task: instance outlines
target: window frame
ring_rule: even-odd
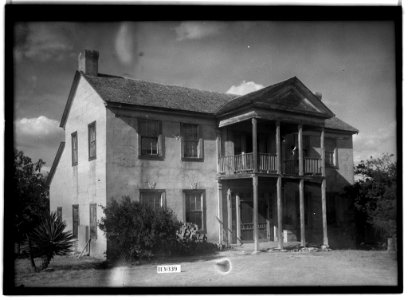
[[[160,194],[160,207],[162,208],[166,208],[166,196],[165,189],[140,189],[139,192],[139,200],[142,204],[143,201],[142,196],[143,193],[155,193]],[[156,208],[154,205],[153,207],[154,211]]]
[[[88,124],[88,157],[89,161],[94,160],[96,159],[97,155],[97,148],[96,150],[97,144],[97,140],[96,125],[96,121],[91,122],[93,123]],[[94,142],[95,144],[94,149],[94,153],[91,153],[91,130],[93,127],[95,134],[95,138]]]
[[[72,161],[72,166],[77,166],[78,164],[78,136],[77,131],[76,131],[71,134],[71,143]],[[76,143],[76,148],[74,148],[74,139]],[[75,158],[77,159],[74,159]]]
[[[162,129],[162,120],[146,118],[139,118],[137,119],[138,145],[138,158],[140,159],[155,160],[163,160],[164,158],[164,139]],[[150,121],[158,122],[159,132],[158,136],[157,137],[157,154],[142,154],[142,140],[144,136],[142,136],[141,127],[142,122],[147,122]],[[146,136],[147,138],[151,138],[154,136]]]
[[[325,140],[325,167],[338,169],[339,166],[338,161],[338,154],[337,149],[338,151],[337,143],[337,139],[331,138],[329,138]],[[332,153],[333,161],[332,163],[328,162],[331,160],[327,159],[327,155],[328,153]],[[327,141],[331,141],[332,142],[334,146],[329,149],[327,146]]]
[[[195,194],[200,194],[201,196],[201,219],[202,223],[201,225],[201,229],[198,230],[199,233],[204,233],[204,235],[207,231],[206,220],[206,196],[205,189],[183,189],[183,221],[187,223],[187,214],[189,213],[188,204],[187,206],[188,195]]]
[[[202,126],[201,124],[193,123],[180,122],[180,134],[181,156],[181,160],[184,161],[204,161],[204,141],[202,135]],[[196,141],[194,140],[186,140],[184,128],[187,125],[193,125],[197,126],[197,157],[186,157],[185,154],[185,142],[190,141]]]

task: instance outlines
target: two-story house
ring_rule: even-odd
[[[353,150],[352,135],[359,131],[337,118],[322,101],[321,95],[313,93],[296,77],[243,96],[224,94],[137,80],[98,73],[98,52],[86,50],[79,58],[79,68],[75,75],[60,125],[65,131],[65,142],[61,143],[49,175],[50,189],[50,209],[57,212],[78,239],[78,250],[82,250],[89,240],[90,255],[103,256],[109,244],[97,224],[103,213],[101,206],[106,206],[109,201],[128,195],[132,200],[146,202],[154,207],[163,206],[172,209],[180,220],[197,224],[210,241],[231,244],[243,242],[254,242],[254,251],[258,250],[259,241],[277,241],[280,248],[288,241],[313,242],[327,247],[329,243],[330,226],[340,225],[347,221],[347,203],[336,195],[345,185],[353,183]]]

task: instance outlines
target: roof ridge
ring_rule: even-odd
[[[189,90],[193,90],[201,92],[218,94],[221,95],[227,95],[233,97],[239,97],[242,95],[233,94],[229,93],[225,93],[214,91],[201,89],[172,84],[169,84],[155,81],[151,81],[140,79],[122,76],[107,74],[102,73],[98,73],[98,76],[95,76],[87,74],[81,74],[85,76],[97,78],[98,77],[108,78],[121,79],[139,82],[144,83],[155,84],[168,87],[173,87],[185,89]]]

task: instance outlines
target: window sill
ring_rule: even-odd
[[[192,157],[182,157],[181,159],[182,161],[195,162],[203,162],[204,160],[204,158]]]
[[[139,159],[148,160],[154,160],[163,161],[164,159],[164,157],[163,156],[151,155],[139,155],[138,157]]]

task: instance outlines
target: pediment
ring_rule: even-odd
[[[247,107],[256,106],[265,109],[276,110],[294,113],[303,114],[325,118],[329,118],[334,116],[334,113],[314,94],[297,78],[295,77],[243,96],[237,98],[223,106],[218,112],[220,114],[227,113],[231,113],[235,110]]]

